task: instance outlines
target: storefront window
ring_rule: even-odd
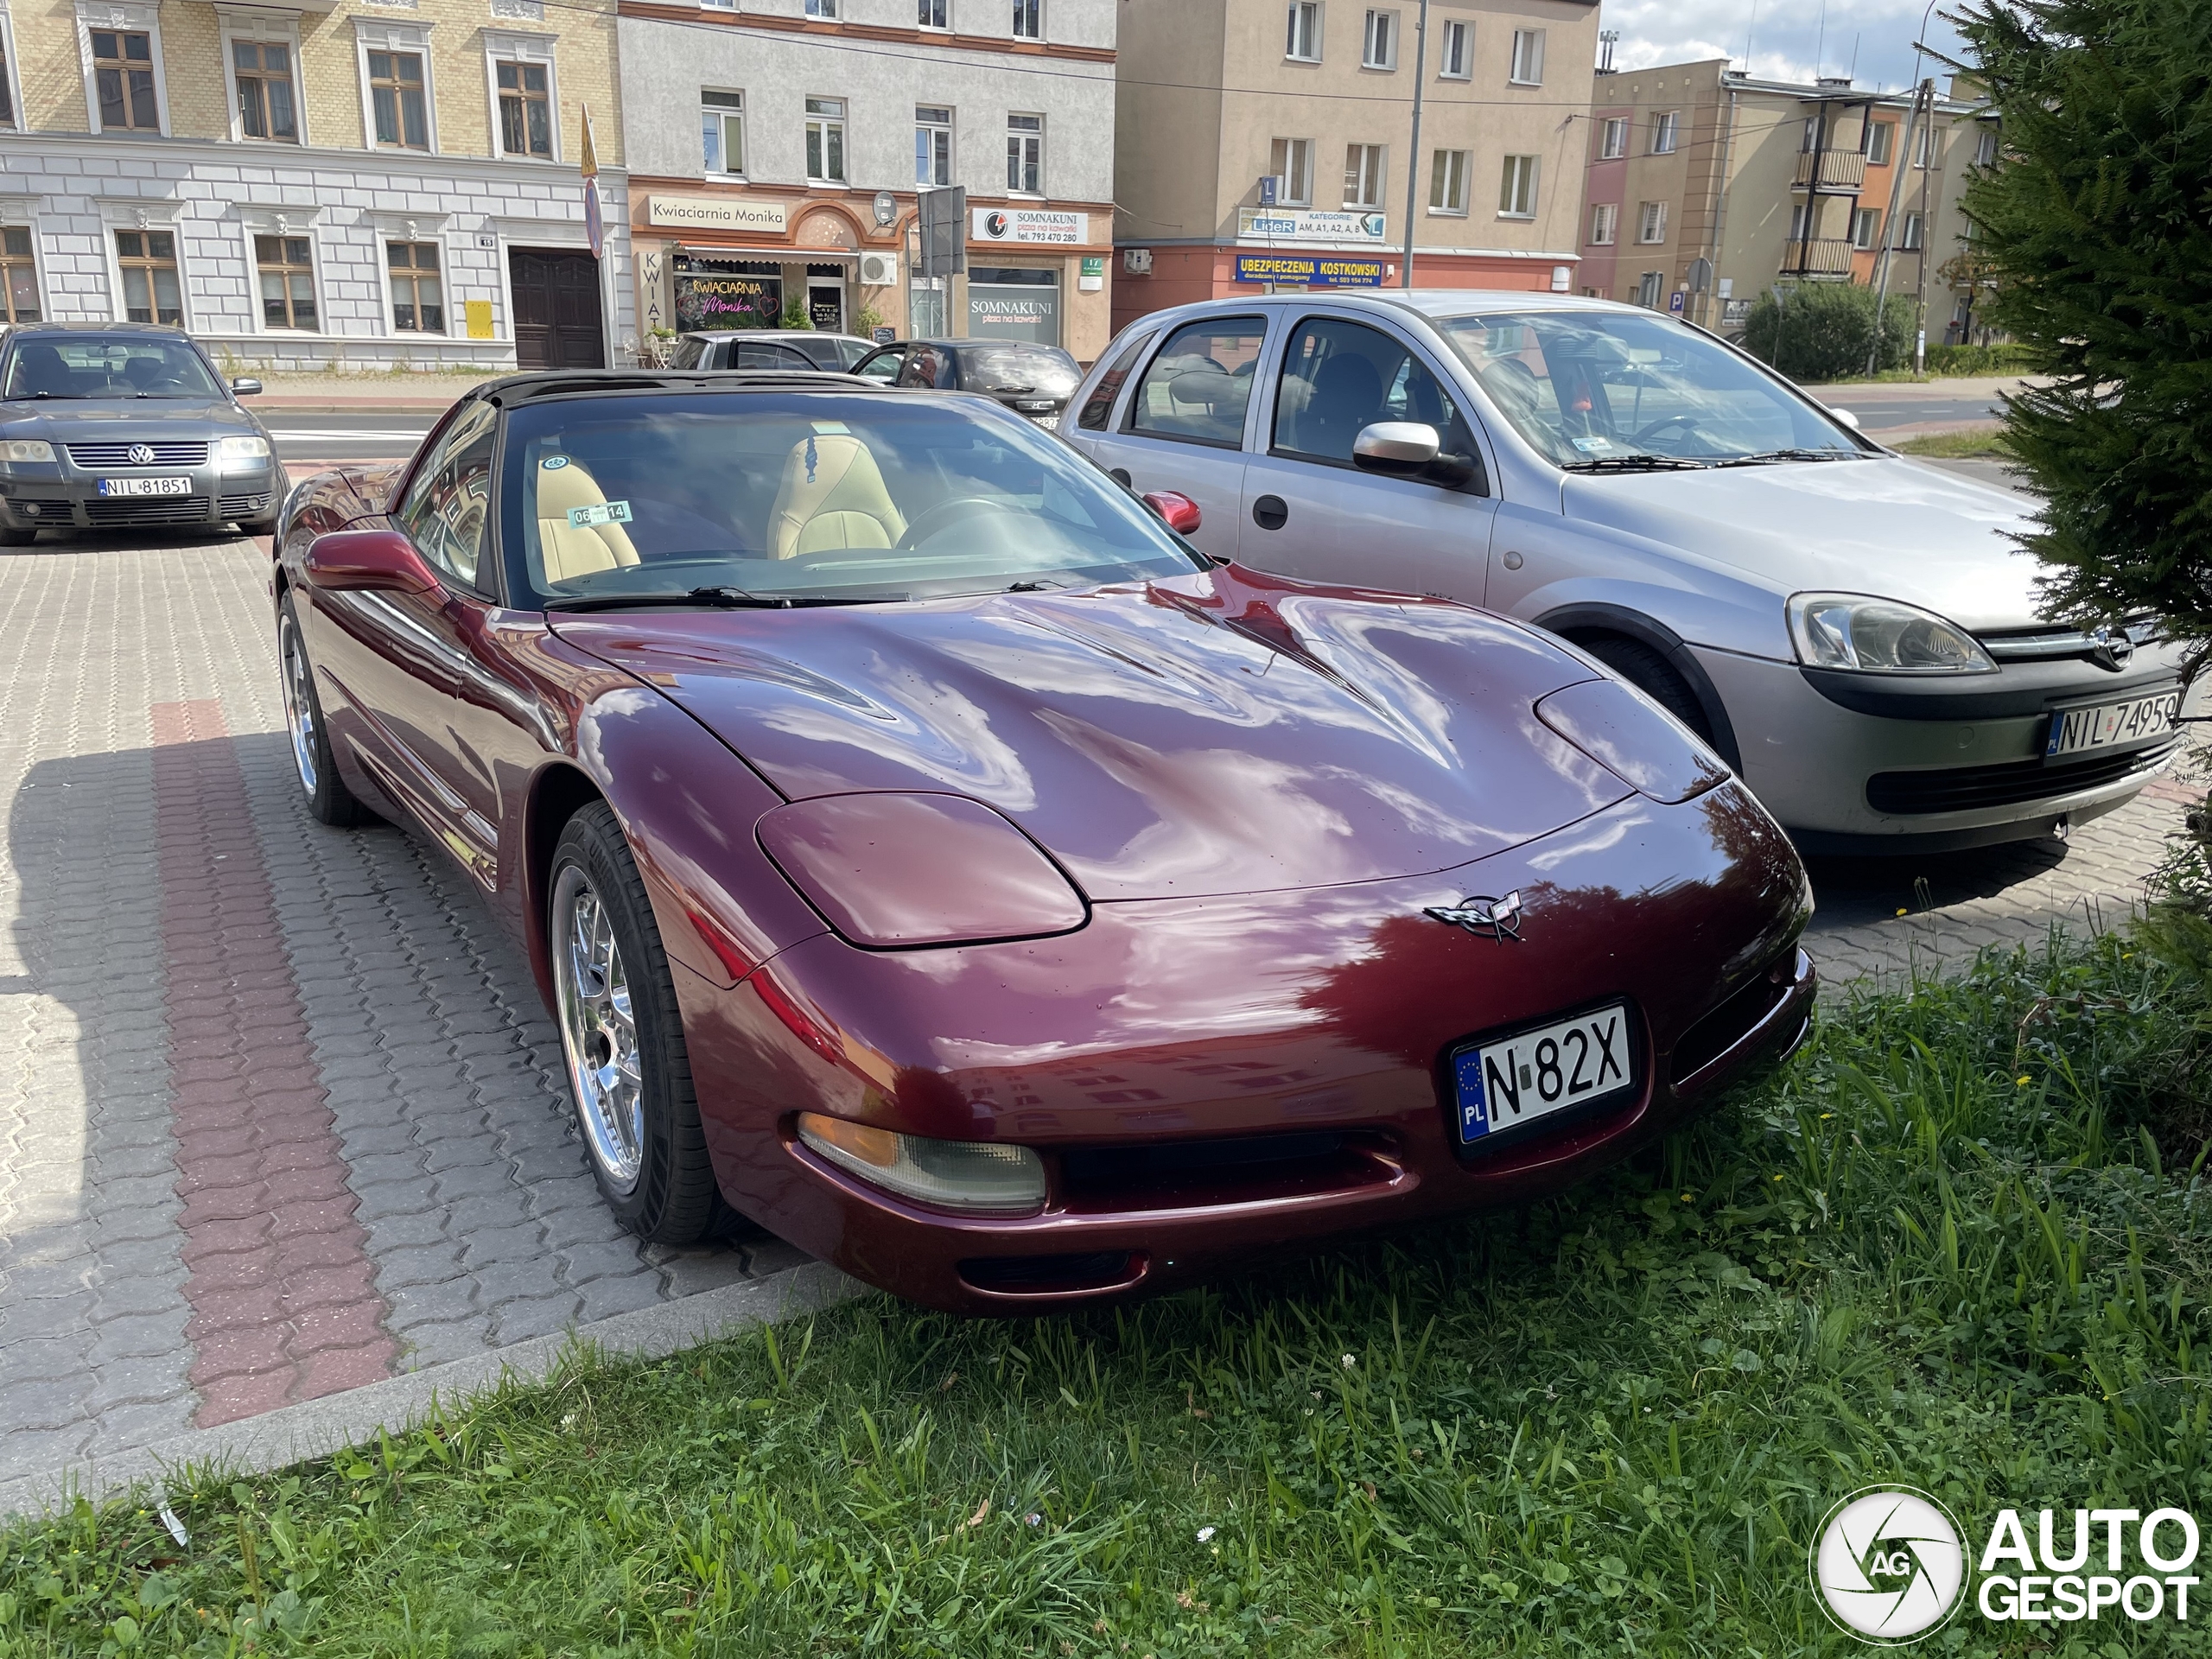
[[[783,308],[783,284],[780,266],[759,263],[716,259],[678,254],[671,261],[675,324],[678,332],[779,327]]]
[[[1056,346],[1061,344],[1059,276],[1058,270],[973,266],[969,272],[969,335],[976,337],[1023,340]]]

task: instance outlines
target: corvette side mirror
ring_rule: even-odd
[[[1390,476],[1406,477],[1418,474],[1439,459],[1442,440],[1433,426],[1418,423],[1384,422],[1370,424],[1359,431],[1353,446],[1352,459],[1359,468]]]
[[[322,535],[309,545],[305,560],[307,576],[316,587],[331,591],[378,591],[426,594],[440,588],[435,575],[408,539],[395,530],[362,530]]]
[[[1178,534],[1186,536],[1193,534],[1200,528],[1202,521],[1201,509],[1194,500],[1179,492],[1163,491],[1145,493],[1141,498],[1145,505]]]

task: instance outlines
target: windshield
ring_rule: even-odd
[[[1048,346],[1016,344],[981,346],[963,345],[961,350],[963,388],[977,391],[1027,391],[1063,397],[1072,393],[1082,375],[1073,359],[1062,351]]]
[[[1523,437],[1556,465],[1575,467],[1649,456],[1706,462],[1792,450],[1855,456],[1866,452],[1834,421],[1730,350],[1690,328],[1649,314],[1590,311],[1491,314],[1440,320],[1436,327],[1469,366],[1491,400]]]
[[[34,339],[19,343],[9,356],[2,396],[7,398],[186,398],[209,401],[225,394],[198,352],[185,341],[154,336],[87,334],[60,340]]]
[[[996,410],[870,394],[661,394],[527,404],[508,416],[502,509],[515,592],[559,601],[728,588],[763,598],[817,602],[1001,592],[1021,583],[1049,588],[1191,572],[1201,561],[1140,505],[1064,446]]]

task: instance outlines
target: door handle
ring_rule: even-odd
[[[1253,504],[1252,515],[1255,522],[1262,528],[1271,531],[1281,529],[1287,522],[1289,516],[1288,505],[1281,497],[1268,493],[1258,498]]]

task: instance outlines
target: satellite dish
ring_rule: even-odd
[[[874,199],[873,208],[876,224],[882,227],[888,227],[894,222],[897,212],[897,200],[892,191],[878,191]]]

